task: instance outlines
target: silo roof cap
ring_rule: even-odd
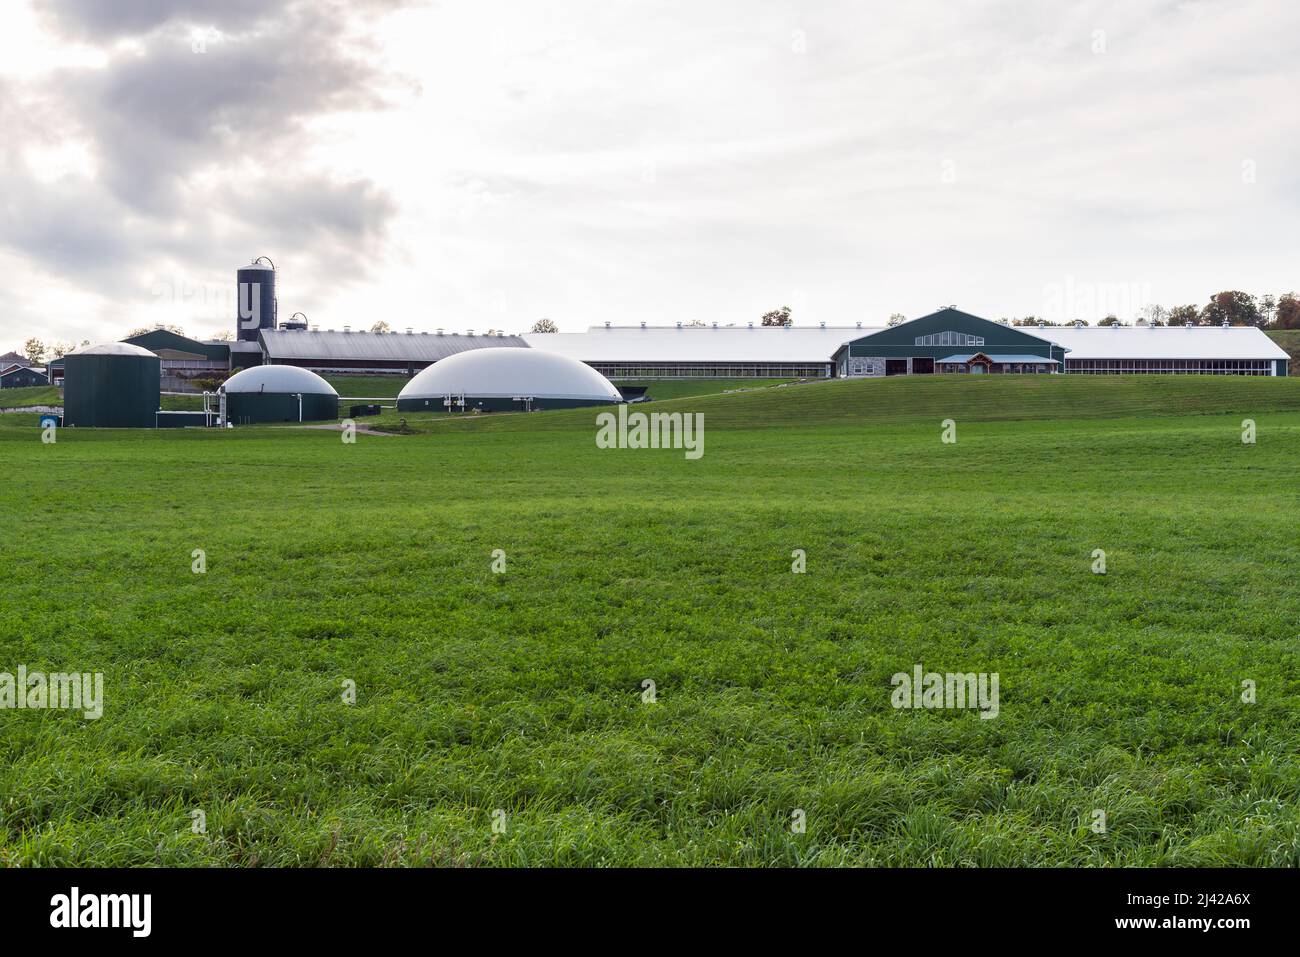
[[[136,356],[156,358],[155,353],[137,345],[121,342],[108,342],[80,348],[66,354],[71,356],[90,355]]]

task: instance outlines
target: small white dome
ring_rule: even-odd
[[[142,347],[123,342],[109,342],[80,348],[65,354],[69,356],[88,355],[137,356],[156,358],[156,354]]]
[[[417,374],[400,392],[399,400],[442,398],[447,395],[461,395],[488,398],[530,397],[540,399],[577,400],[597,402],[621,401],[621,394],[602,374],[576,359],[530,348],[510,347],[486,347],[457,353],[442,359]]]
[[[244,393],[305,394],[337,396],[336,390],[323,378],[310,370],[294,366],[282,365],[263,365],[249,368],[237,373],[226,380],[222,388],[227,394]]]

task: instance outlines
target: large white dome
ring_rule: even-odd
[[[309,370],[295,366],[281,365],[262,365],[243,370],[228,378],[222,387],[227,394],[248,393],[293,394],[325,395],[337,397],[337,392],[324,378]]]
[[[441,400],[448,395],[507,400],[526,397],[531,399],[594,404],[621,401],[621,394],[603,375],[576,359],[531,348],[489,347],[461,352],[442,359],[417,374],[400,393],[398,402],[431,399]]]

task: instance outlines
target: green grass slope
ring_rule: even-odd
[[[1300,370],[1295,367],[1296,360],[1300,360],[1300,330],[1273,330],[1265,333],[1287,352],[1292,361],[1292,372],[1300,375]]]
[[[0,509],[40,535],[8,536],[0,553],[0,669],[103,671],[105,715],[96,722],[62,711],[0,711],[0,863],[174,865],[1286,865],[1300,865],[1300,678],[1296,666],[1300,412],[1288,384],[1256,379],[1081,380],[840,383],[679,402],[708,409],[706,455],[595,448],[591,415],[492,416],[420,436],[375,436],[280,428],[171,432],[69,431],[43,446],[35,429],[0,429]],[[989,721],[970,710],[895,711],[890,676],[919,664],[932,671],[999,673],[1001,714]],[[958,419],[958,443],[940,443],[939,419]],[[1257,418],[1258,443],[1241,443],[1242,416]],[[194,548],[206,550],[207,574],[191,572]],[[1096,548],[1106,550],[1107,575],[1091,573]],[[791,573],[793,550],[806,551],[807,573]],[[207,833],[192,833],[191,811],[206,813]],[[1106,833],[1090,830],[1095,809],[1107,812]],[[506,573],[492,573],[493,550],[505,551]],[[1255,702],[1241,701],[1242,681],[1255,682]],[[791,831],[795,810],[806,812],[806,832]]]
[[[61,390],[57,387],[48,385],[22,388],[0,389],[0,410],[36,405],[58,406],[62,404]]]
[[[1246,416],[1273,411],[1300,411],[1300,377],[1124,376],[951,376],[837,380],[776,386],[738,394],[697,396],[654,403],[640,408],[646,412],[692,411],[705,414],[706,428],[783,428],[794,426],[940,421],[946,418],[963,421],[1124,418],[1228,413]],[[438,416],[438,429],[502,430],[593,429],[595,410],[585,409],[527,414]],[[414,413],[400,417],[416,428],[432,427],[427,417]],[[383,427],[396,422],[399,417],[389,413],[380,420]]]

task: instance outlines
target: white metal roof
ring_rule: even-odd
[[[68,353],[67,356],[90,355],[139,356],[157,358],[156,354],[142,347],[123,342],[110,342],[83,347]]]
[[[1260,329],[1248,326],[1146,327],[1133,326],[1111,327],[1077,327],[1069,326],[1033,330],[1037,334],[1066,348],[1070,359],[1285,359],[1289,355]]]
[[[282,365],[261,365],[238,372],[225,381],[222,388],[227,394],[248,393],[302,394],[338,396],[336,390],[324,379],[315,373],[301,367]]]
[[[764,327],[733,327],[595,326],[582,333],[530,333],[522,337],[528,346],[586,362],[743,362],[829,363],[834,352],[844,343],[878,331],[880,327]]]
[[[440,398],[447,395],[511,398],[521,396],[539,398],[619,401],[622,395],[604,376],[576,359],[525,347],[465,351],[446,358],[420,372],[401,391],[398,399]]]
[[[424,363],[433,362],[466,350],[494,347],[522,347],[525,343],[517,336],[499,336],[417,333],[326,332],[302,330],[262,329],[259,337],[270,360],[368,360]]]

